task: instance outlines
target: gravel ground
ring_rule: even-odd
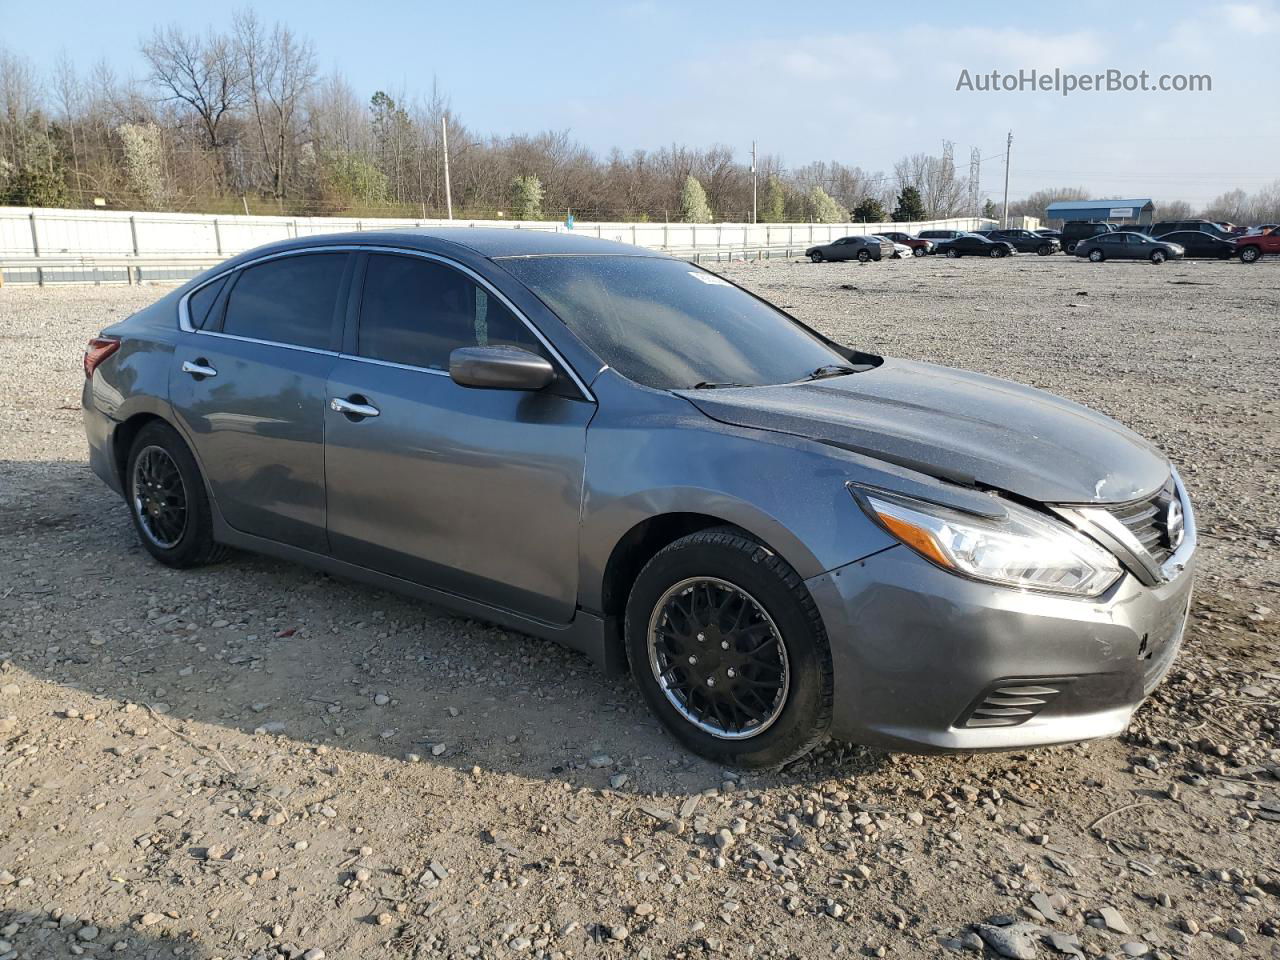
[[[919,758],[832,744],[782,774],[740,776],[687,756],[661,733],[627,680],[601,680],[584,659],[550,645],[287,564],[241,555],[220,566],[179,574],[148,561],[120,503],[87,470],[79,410],[79,353],[90,334],[157,296],[158,288],[0,289],[0,958],[121,957],[635,957],[1010,956],[1280,957],[1280,664],[1275,647],[1280,567],[1280,369],[1276,365],[1280,264],[1100,264],[1024,256],[1010,262],[924,260],[863,265],[725,264],[723,271],[833,335],[874,351],[953,364],[1038,385],[1092,405],[1158,441],[1178,463],[1198,505],[1205,564],[1184,655],[1123,740],[1021,753]]]

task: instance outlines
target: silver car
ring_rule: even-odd
[[[653,712],[689,748],[726,764],[769,767],[797,758],[827,736],[907,750],[1014,748],[1116,735],[1170,666],[1181,641],[1192,589],[1197,534],[1187,493],[1171,463],[1147,441],[1089,409],[1025,386],[929,364],[884,358],[835,343],[719,275],[657,253],[591,238],[520,230],[455,229],[310,237],[256,249],[207,272],[93,339],[85,356],[84,415],[93,470],[125,499],[143,546],[161,563],[183,568],[222,559],[231,547],[273,555],[398,591],[583,651],[608,672],[629,670]]]

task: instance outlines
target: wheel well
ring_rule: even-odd
[[[112,438],[114,458],[122,491],[127,491],[126,475],[128,454],[135,438],[144,426],[153,421],[165,422],[162,417],[151,413],[140,413],[132,416],[116,427]]]
[[[602,587],[602,607],[606,618],[615,619],[618,625],[618,640],[621,641],[621,623],[631,586],[641,570],[655,554],[671,543],[687,535],[705,529],[729,525],[723,519],[708,515],[695,513],[670,513],[649,518],[633,527],[616,543],[606,565]]]

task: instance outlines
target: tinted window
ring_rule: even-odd
[[[343,253],[326,253],[283,257],[244,269],[232,288],[227,303],[223,332],[263,340],[322,349],[330,347],[334,326],[337,295],[341,282],[347,255]]]
[[[226,282],[226,277],[206,285],[189,296],[187,303],[188,317],[192,327],[198,329],[203,327],[208,317],[209,312]]]
[[[450,353],[458,347],[512,344],[541,353],[541,346],[528,327],[482,287],[461,272],[436,261],[408,256],[372,255],[369,260],[363,288],[358,345],[359,356],[433,369],[448,370]]]
[[[760,385],[798,381],[821,366],[848,364],[848,360],[779,311],[715,275],[684,262],[654,257],[606,256],[555,256],[505,259],[501,264],[531,288],[603,361],[633,381],[659,389],[684,389],[700,383]]]

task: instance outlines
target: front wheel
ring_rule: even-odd
[[[1150,255],[1150,261],[1154,264],[1162,264],[1167,258],[1166,252],[1161,250],[1154,250]]]
[[[1242,263],[1252,264],[1260,259],[1261,253],[1260,249],[1255,246],[1247,246],[1240,250],[1239,257]]]
[[[1102,251],[1098,249],[1089,251],[1088,258],[1091,262],[1098,263],[1103,262],[1105,257]]]
[[[1002,248],[996,247],[989,252],[989,256],[992,258],[997,258],[1002,257],[1006,255],[1006,251]]]
[[[912,251],[913,257],[923,257],[927,251],[922,247],[915,247]]]
[[[1050,245],[1046,244],[1038,247],[1036,252],[1040,256],[1047,256],[1052,254],[1053,249]]]
[[[1076,249],[1077,244],[1071,243],[1064,246],[1064,251],[1069,254],[1074,254]]]
[[[956,249],[953,248],[946,250],[946,257],[953,259],[959,258],[961,254]]]
[[[187,568],[223,560],[229,550],[214,541],[211,509],[198,465],[183,439],[172,426],[155,420],[140,429],[130,448],[125,473],[127,499],[135,528],[144,547],[159,562],[175,568]]]
[[[824,258],[822,253],[818,251],[815,251],[809,254],[809,259],[814,263],[819,263],[823,262]]]
[[[719,527],[688,535],[658,552],[644,567],[633,586],[626,608],[625,633],[630,668],[645,700],[667,729],[690,750],[717,762],[747,768],[777,767],[804,755],[825,737],[833,714],[833,674],[827,635],[818,610],[797,571],[771,550],[734,527]]]

